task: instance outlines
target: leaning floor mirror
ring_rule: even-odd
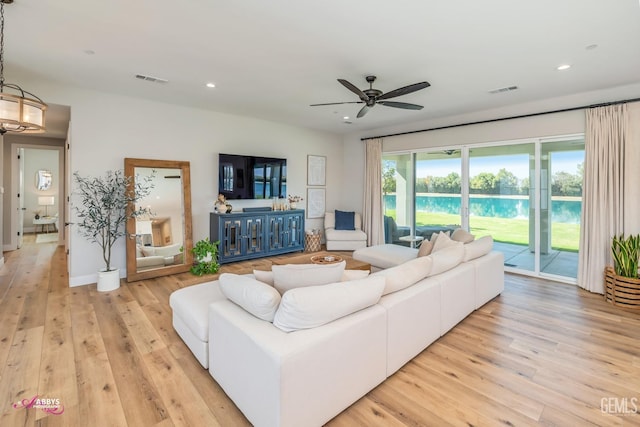
[[[148,213],[127,220],[127,282],[129,282],[189,271],[193,261],[191,250],[193,244],[192,237],[190,178],[190,163],[185,161],[175,161],[125,158],[125,175],[133,177],[132,188],[137,180],[147,180],[151,185],[150,194],[137,202],[137,206],[129,206],[129,213],[143,207]]]

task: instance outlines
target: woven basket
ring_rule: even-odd
[[[615,274],[615,270],[611,267],[605,267],[605,300],[615,305],[628,308],[640,309],[640,279],[620,276]]]
[[[316,252],[321,250],[321,235],[319,234],[306,234],[305,237],[305,245],[304,252]]]

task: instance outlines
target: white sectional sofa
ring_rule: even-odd
[[[387,378],[471,313],[501,293],[504,287],[503,258],[501,253],[477,249],[488,245],[468,243],[463,249],[442,250],[427,257],[417,258],[417,250],[402,247],[408,260],[359,280],[306,288],[306,292],[321,292],[324,288],[350,292],[355,288],[371,293],[373,288],[384,294],[373,304],[320,326],[288,332],[283,331],[280,313],[289,304],[304,303],[305,290],[294,289],[272,299],[247,297],[250,288],[232,288],[246,301],[232,302],[220,290],[228,289],[228,278],[178,290],[171,295],[171,305],[174,310],[174,327],[199,360],[253,425],[260,426],[320,426],[334,417]],[[273,305],[272,321],[258,318],[247,305],[268,303]],[[370,253],[394,249],[381,246],[368,248]],[[322,315],[336,307],[325,307]],[[203,306],[209,315],[204,319]]]

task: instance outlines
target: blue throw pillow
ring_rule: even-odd
[[[335,210],[335,230],[355,230],[355,212],[347,212]]]

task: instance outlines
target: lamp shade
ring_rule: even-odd
[[[148,220],[139,220],[141,221],[136,221],[136,234],[139,235],[143,235],[152,234],[152,221]]]
[[[38,205],[45,206],[53,206],[54,204],[54,196],[39,196],[38,199]]]

